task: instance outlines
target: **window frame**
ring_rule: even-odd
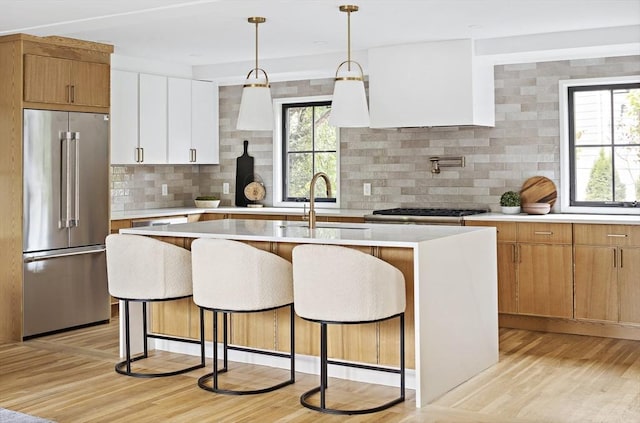
[[[285,176],[284,173],[284,159],[286,154],[284,134],[284,116],[283,111],[284,105],[301,105],[313,103],[330,103],[332,100],[332,96],[328,95],[322,96],[292,97],[274,99],[273,103],[275,119],[276,120],[273,133],[273,206],[286,207],[302,208],[308,205],[308,201],[288,201],[284,197]],[[337,167],[336,180],[336,187],[333,187],[335,193],[340,193],[340,129],[337,127],[336,140],[336,163]],[[334,202],[322,201],[316,200],[317,206],[324,208],[340,208],[340,197],[338,194]]]
[[[575,148],[571,131],[573,127],[571,116],[569,93],[579,87],[588,87],[594,89],[601,87],[609,88],[617,86],[640,83],[640,76],[624,76],[622,77],[614,77],[566,80],[559,81],[560,142],[560,212],[567,213],[610,214],[640,215],[640,207],[627,207],[620,205],[589,204],[588,202],[579,202],[579,204],[572,204],[572,194],[575,189],[575,182],[573,174]]]

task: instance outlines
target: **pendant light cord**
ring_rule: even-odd
[[[255,74],[255,78],[258,79],[258,68],[259,70],[258,63],[258,30],[259,22],[256,21],[255,24],[255,67],[256,71]]]
[[[350,25],[350,16],[351,12],[350,9],[347,13],[348,28],[347,35],[347,51],[348,55],[347,60],[347,68],[350,73],[351,70],[351,45],[350,40],[351,36]]]

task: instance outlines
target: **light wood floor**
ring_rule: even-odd
[[[376,415],[342,417],[323,415],[301,407],[298,401],[299,395],[317,384],[317,377],[299,373],[295,384],[269,394],[246,397],[218,395],[198,389],[195,381],[205,370],[195,371],[187,375],[155,379],[136,379],[115,374],[113,366],[117,359],[117,323],[50,336],[21,343],[0,345],[0,407],[35,415],[60,422],[276,422],[492,422],[640,422],[640,342],[502,329],[500,333],[500,363],[455,389],[427,407],[415,410],[414,391],[408,390],[408,401]],[[360,398],[364,402],[390,398],[397,393],[396,389],[331,379],[328,401],[340,395]],[[225,384],[258,384],[270,377],[286,378],[284,371],[232,363],[232,372],[224,378]],[[192,360],[175,354],[160,353],[156,364]]]

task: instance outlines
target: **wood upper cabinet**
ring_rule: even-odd
[[[580,319],[640,324],[640,226],[622,225],[600,225],[574,224],[575,284],[575,317]]]
[[[109,107],[110,66],[106,64],[72,60],[62,58],[25,54],[24,59],[24,101],[37,103],[60,104],[71,104],[80,106]]]

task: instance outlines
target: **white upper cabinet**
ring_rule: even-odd
[[[191,147],[193,150],[193,162],[200,164],[219,164],[219,149],[218,120],[219,113],[218,106],[218,87],[215,83],[191,80],[192,88],[192,97],[191,102],[192,118]]]
[[[373,48],[369,50],[369,95],[371,128],[474,125],[483,126],[495,126],[495,118],[493,66],[478,59],[474,56],[472,40],[452,40],[454,41],[431,42]]]
[[[111,72],[111,105],[110,122],[111,128],[110,132],[111,136],[111,163],[116,164],[132,164],[137,162],[138,150],[138,73],[113,70]]]
[[[139,74],[139,145],[141,149],[139,162],[145,164],[163,164],[167,163],[167,78],[163,76],[143,74]]]
[[[219,164],[218,118],[218,88],[216,83],[113,70],[111,88],[112,92],[111,121],[111,164]]]
[[[168,109],[167,113],[168,137],[168,162],[174,164],[186,164],[191,162],[191,146],[192,128],[191,123],[192,113],[191,102],[192,104],[191,80],[175,78],[168,78]]]

